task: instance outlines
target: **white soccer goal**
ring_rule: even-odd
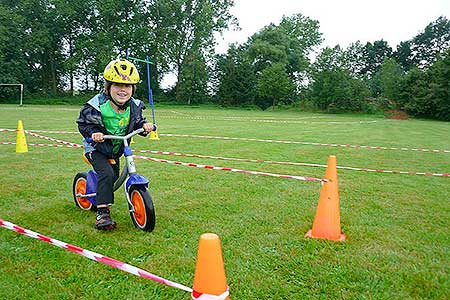
[[[10,84],[0,83],[0,86],[18,86],[20,89],[20,106],[22,106],[23,102],[23,84]]]

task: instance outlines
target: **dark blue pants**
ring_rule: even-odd
[[[114,192],[113,187],[115,182],[119,176],[120,167],[119,162],[119,158],[115,159],[116,164],[111,164],[109,161],[109,157],[97,151],[91,152],[86,154],[93,167],[98,176],[97,188],[96,193],[96,199],[97,205],[110,205],[114,203]]]

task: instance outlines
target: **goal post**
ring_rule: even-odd
[[[19,105],[22,106],[23,104],[23,84],[12,84],[0,83],[0,87],[3,86],[15,86],[19,87],[20,91],[20,100]]]

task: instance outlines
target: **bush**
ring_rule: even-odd
[[[365,83],[360,80],[352,78],[348,72],[344,70],[338,69],[331,71],[323,71],[316,74],[310,93],[310,98],[312,99],[319,109],[330,112],[357,111],[362,111],[364,106],[364,102],[369,95],[369,91]]]

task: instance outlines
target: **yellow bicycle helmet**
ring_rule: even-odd
[[[140,81],[140,77],[136,67],[133,63],[125,59],[117,59],[110,62],[105,68],[103,75],[104,79],[107,81],[116,83],[129,84],[135,85]]]

